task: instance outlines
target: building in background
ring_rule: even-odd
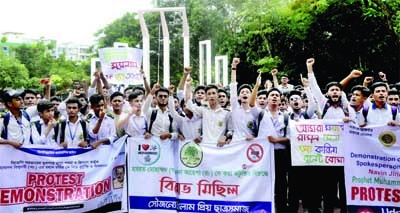
[[[89,45],[79,44],[70,42],[66,43],[60,43],[55,40],[51,39],[47,39],[43,37],[39,38],[33,38],[28,36],[23,33],[15,32],[3,32],[0,37],[0,50],[5,52],[8,56],[12,47],[14,47],[25,44],[34,44],[42,41],[46,45],[51,44],[55,44],[49,46],[54,46],[54,48],[49,50],[51,55],[56,58],[61,57],[59,56],[64,55],[66,60],[79,61],[86,60],[93,54],[92,50]]]

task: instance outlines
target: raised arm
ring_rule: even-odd
[[[181,78],[177,89],[180,90],[184,90],[186,80],[190,73],[192,69],[191,67],[185,67],[184,70],[184,72]]]
[[[258,90],[261,83],[261,73],[260,73],[257,78],[256,83],[252,91],[252,93],[249,101],[249,105],[250,107],[254,107],[256,102]]]
[[[144,85],[145,90],[146,92],[144,96],[145,99],[151,92],[151,88],[146,78],[146,76],[143,70],[141,69],[140,71],[143,77]]]
[[[341,81],[340,80],[340,84],[341,84],[344,89],[352,79],[360,77],[362,74],[362,72],[358,70],[352,70],[350,74],[347,76]]]
[[[273,78],[273,84],[274,88],[278,88],[279,85],[277,77],[278,70],[277,69],[273,69],[271,72],[271,74]]]
[[[326,98],[322,93],[320,88],[317,83],[313,70],[313,66],[314,62],[315,62],[313,58],[309,58],[311,59],[307,59],[306,63],[308,72],[309,85],[311,90],[319,105],[324,104],[325,104]]]

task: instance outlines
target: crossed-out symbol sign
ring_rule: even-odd
[[[261,145],[257,144],[251,144],[247,149],[247,156],[248,160],[252,162],[252,163],[256,163],[260,161],[263,157],[264,153],[264,151]]]

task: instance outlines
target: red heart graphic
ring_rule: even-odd
[[[143,150],[146,151],[149,149],[150,145],[148,144],[143,144],[141,145]]]

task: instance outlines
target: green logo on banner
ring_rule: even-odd
[[[197,144],[193,142],[189,142],[182,146],[180,153],[180,157],[181,161],[185,166],[190,168],[194,168],[200,165],[201,161],[202,163],[203,153],[201,147]]]

